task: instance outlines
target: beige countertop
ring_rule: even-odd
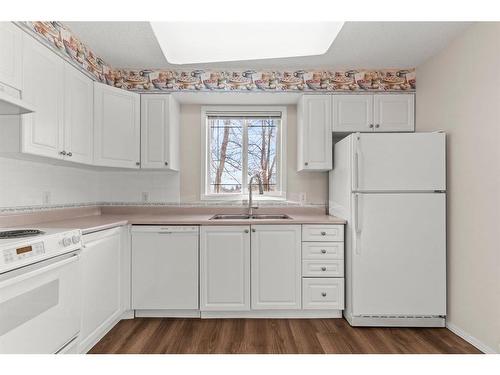
[[[230,220],[210,220],[213,214],[200,213],[180,214],[136,214],[135,213],[114,215],[106,214],[69,218],[59,221],[54,221],[40,222],[35,225],[38,227],[46,227],[76,229],[81,229],[84,234],[129,224],[156,225],[244,225],[267,224],[345,224],[345,220],[333,216],[313,214],[290,214],[291,219],[252,219]]]

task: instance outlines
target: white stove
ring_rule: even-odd
[[[63,352],[77,343],[81,319],[80,302],[81,296],[80,265],[81,231],[77,229],[72,230],[53,228],[0,228],[0,353],[54,353]]]
[[[70,252],[81,248],[81,231],[77,229],[72,230],[53,228],[0,228],[0,274],[9,271],[68,252]]]

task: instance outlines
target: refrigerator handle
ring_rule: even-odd
[[[360,160],[362,157],[362,155],[359,144],[360,139],[360,135],[356,134],[355,142],[354,159],[354,185],[353,189],[358,191],[359,187],[360,166]]]
[[[362,229],[360,225],[360,220],[359,199],[359,194],[354,194],[354,220],[355,242],[355,251],[356,255],[360,255],[361,251],[360,241],[361,237],[361,233]]]

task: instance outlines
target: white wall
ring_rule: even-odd
[[[38,206],[46,204],[43,199],[44,192],[50,192],[50,198],[49,205],[93,203],[102,201],[117,202],[142,202],[142,192],[148,192],[150,202],[179,203],[179,173],[144,171],[128,171],[98,170],[79,167],[55,165],[44,162],[38,162],[0,157],[0,207]]]
[[[474,25],[441,52],[417,68],[418,83],[417,94],[417,131],[444,129],[447,134],[448,172],[447,176],[448,198],[448,322],[451,328],[476,343],[482,350],[500,352],[500,129],[500,23],[483,23]]]
[[[181,146],[180,197],[182,202],[200,202],[201,188],[201,105],[183,105],[181,111]],[[287,200],[292,201],[299,201],[299,193],[306,193],[305,203],[314,204],[326,204],[328,197],[328,172],[297,172],[297,147],[296,143],[297,131],[296,106],[287,106]]]

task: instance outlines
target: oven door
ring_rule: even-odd
[[[81,314],[80,309],[81,298],[80,293],[79,257],[78,253],[74,252],[12,271],[6,273],[0,276],[0,353],[56,353],[79,334]]]

